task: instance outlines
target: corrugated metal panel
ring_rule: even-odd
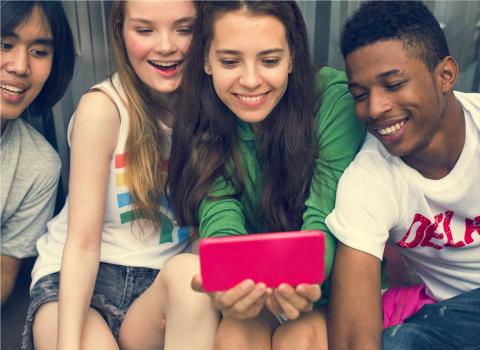
[[[78,57],[76,69],[73,79],[64,97],[53,109],[53,114],[58,151],[62,160],[62,184],[66,194],[68,180],[69,158],[69,149],[67,139],[67,128],[70,119],[80,98],[86,90],[109,75],[112,71],[112,65],[110,59],[110,55],[108,31],[108,11],[110,2],[100,1],[64,1],[63,5],[69,19],[76,43]]]

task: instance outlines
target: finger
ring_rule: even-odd
[[[263,308],[265,307],[265,298],[260,298],[250,309],[249,314],[249,318],[252,318],[258,316]]]
[[[251,314],[247,311],[252,308],[255,308],[256,304],[260,302],[263,307],[265,300],[264,296],[266,292],[266,287],[264,283],[260,283],[255,285],[254,289],[249,293],[242,298],[238,300],[233,304],[232,308],[235,313],[239,314],[246,313]]]
[[[288,316],[288,319],[293,320],[297,319],[300,315],[300,310],[295,307],[291,304],[277,292],[276,294],[275,292],[275,298],[277,301],[282,311],[281,312]]]
[[[257,300],[253,305],[243,312],[238,314],[238,313],[231,315],[239,319],[248,319],[253,318],[259,315],[262,309],[264,308],[265,304],[265,297],[262,297]]]
[[[321,288],[319,285],[303,284],[299,284],[295,289],[297,294],[303,297],[308,299],[309,301],[314,302],[319,300],[321,296]]]
[[[305,312],[310,311],[313,307],[313,303],[308,299],[298,294],[295,289],[291,286],[287,284],[281,284],[276,292],[286,300],[296,309],[301,312]]]
[[[266,299],[265,300],[265,305],[270,312],[275,315],[280,313],[283,311],[273,295],[267,295]]]
[[[203,288],[203,281],[201,275],[197,274],[198,275],[194,275],[191,281],[191,287],[194,291],[201,292],[205,292]]]
[[[249,294],[256,287],[253,280],[249,279],[243,281],[234,287],[226,291],[220,292],[215,293],[213,300],[214,306],[221,310],[232,307],[235,303],[243,298]]]

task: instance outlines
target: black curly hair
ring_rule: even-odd
[[[424,3],[417,1],[370,1],[363,3],[360,7],[347,21],[344,27],[341,38],[341,50],[344,58],[357,49],[379,41],[400,40],[407,54],[423,61],[431,72],[441,60],[450,54],[445,36],[438,22]]]

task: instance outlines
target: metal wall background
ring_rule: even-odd
[[[62,160],[62,190],[67,193],[69,161],[69,152],[66,135],[69,120],[82,94],[91,86],[107,77],[113,70],[109,45],[108,25],[109,1],[64,1],[63,4],[72,27],[77,45],[78,61],[74,78],[64,97],[52,110],[52,119],[46,122],[32,121],[35,126],[42,131],[57,148]],[[480,1],[476,0],[467,1],[439,0],[437,1],[428,1],[427,4],[444,28],[452,54],[459,61],[461,74],[456,89],[463,91],[480,91]],[[344,67],[339,48],[339,40],[341,29],[346,19],[359,5],[362,1],[298,1],[306,22],[310,40],[310,47],[315,63],[319,65],[327,64],[342,69]]]

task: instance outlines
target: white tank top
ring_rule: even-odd
[[[109,182],[105,200],[105,207],[104,222],[101,243],[101,261],[112,264],[160,269],[168,259],[184,250],[187,246],[189,234],[189,228],[179,227],[176,221],[164,195],[159,198],[159,213],[161,217],[161,226],[159,230],[154,230],[154,226],[143,220],[143,232],[138,224],[134,224],[130,194],[125,183],[125,144],[127,139],[129,127],[129,118],[126,107],[124,93],[117,73],[112,77],[96,85],[92,89],[100,90],[107,94],[117,106],[120,116],[120,127],[118,139],[110,164]],[[38,240],[37,247],[39,255],[32,271],[32,287],[43,276],[60,271],[63,250],[68,228],[68,197],[65,206],[59,214],[48,223],[48,232]],[[68,130],[68,137],[69,143],[75,113],[70,122]],[[170,144],[165,149],[164,160],[169,158]],[[167,160],[162,168],[166,173],[168,164]]]

